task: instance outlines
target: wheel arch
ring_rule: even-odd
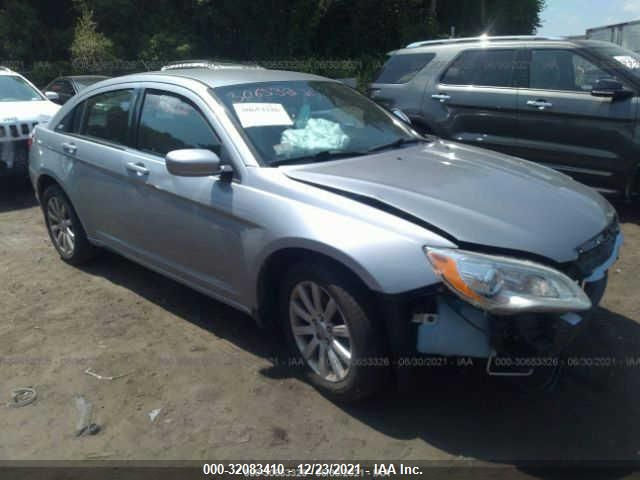
[[[86,233],[86,225],[68,193],[60,181],[52,174],[48,172],[46,172],[39,175],[36,182],[36,194],[42,208],[44,211],[44,206],[42,203],[42,197],[47,188],[53,185],[55,185],[61,189],[71,204],[83,228]]]
[[[338,256],[334,256],[307,246],[301,247],[291,247],[281,248],[270,253],[263,262],[256,279],[256,303],[255,314],[256,318],[261,325],[273,325],[272,317],[277,311],[278,293],[283,275],[289,268],[302,261],[311,263],[316,262],[325,264],[343,273],[345,278],[351,283],[369,293],[377,291],[380,287],[373,277],[361,266],[352,262],[348,262]],[[275,289],[269,288],[273,284]]]

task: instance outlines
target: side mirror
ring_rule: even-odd
[[[227,165],[221,165],[221,161],[217,154],[209,150],[203,149],[182,149],[169,152],[165,157],[166,167],[171,174],[184,177],[200,177],[224,174],[229,174],[233,172],[231,166]]]
[[[599,79],[592,88],[591,95],[597,97],[617,99],[627,98],[633,94],[630,90],[626,90],[621,82],[615,79]]]
[[[48,99],[54,102],[58,102],[60,99],[60,97],[58,93],[57,92],[49,91],[45,91],[44,93],[47,98]]]
[[[396,108],[395,108],[391,110],[393,114],[404,122],[410,125],[412,123],[410,118],[400,109]]]

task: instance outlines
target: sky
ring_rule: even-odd
[[[538,30],[538,35],[573,35],[584,34],[586,29],[609,24],[626,22],[633,20],[640,20],[640,0],[547,0],[547,6],[541,15],[542,25]]]

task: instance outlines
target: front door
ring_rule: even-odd
[[[580,50],[556,48],[532,48],[527,54],[529,67],[528,84],[519,90],[518,103],[522,135],[520,142],[521,154],[524,158],[545,164],[572,176],[577,180],[605,191],[623,191],[638,159],[634,158],[633,145],[634,130],[638,100],[636,96],[614,100],[591,95],[592,87],[598,79],[611,78],[613,74],[596,65],[598,62],[589,58]]]
[[[131,210],[127,225],[132,250],[130,254],[170,276],[179,279],[196,288],[232,301],[237,299],[237,290],[234,286],[234,279],[242,267],[242,236],[245,229],[244,223],[234,217],[234,197],[237,193],[238,184],[215,176],[190,178],[174,176],[165,167],[165,155],[172,150],[195,148],[211,149],[225,161],[226,151],[211,125],[203,113],[206,106],[198,97],[178,87],[170,87],[172,91],[147,89],[142,100],[135,149],[127,153],[124,163],[127,174],[128,190],[127,197]]]

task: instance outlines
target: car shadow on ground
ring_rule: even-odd
[[[470,367],[422,368],[404,376],[400,388],[361,405],[339,405],[345,412],[376,430],[398,440],[419,438],[451,455],[513,465],[541,460],[634,462],[640,459],[640,443],[636,434],[640,429],[640,416],[637,406],[640,383],[636,380],[640,364],[640,328],[635,321],[605,309],[599,309],[586,335],[573,345],[569,353],[574,362],[564,373],[554,391],[525,395],[506,388],[482,374],[483,363]],[[112,253],[103,252],[97,260],[83,269],[87,273],[100,276],[137,294],[218,337],[223,338],[252,354],[271,359],[277,357],[283,346],[273,335],[266,335],[250,317]],[[299,372],[279,365],[261,372],[268,377],[298,376]],[[525,470],[529,473],[537,475],[535,470]]]
[[[38,205],[34,192],[28,179],[27,178],[5,177],[0,177],[0,213],[29,208]]]

